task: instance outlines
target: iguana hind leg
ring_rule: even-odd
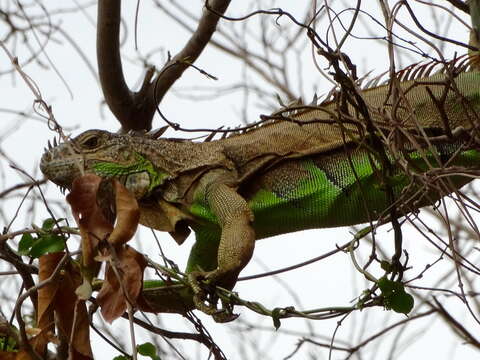
[[[195,294],[194,301],[197,308],[207,313],[212,314],[218,310],[214,307],[205,305],[205,295],[198,281],[204,279],[213,285],[218,285],[230,289],[234,287],[240,272],[246,265],[249,261],[253,253],[255,240],[255,234],[251,224],[253,220],[253,215],[245,199],[238,194],[233,188],[223,183],[212,182],[205,187],[205,197],[211,209],[218,219],[221,229],[221,237],[218,249],[217,260],[217,268],[211,271],[194,271],[189,274],[189,280]]]

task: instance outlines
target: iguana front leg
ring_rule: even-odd
[[[234,287],[240,272],[246,265],[249,261],[253,253],[255,240],[255,234],[251,224],[253,220],[253,215],[245,199],[238,194],[233,188],[223,183],[212,182],[206,185],[204,189],[205,198],[209,206],[218,219],[221,229],[221,237],[218,249],[217,260],[217,269],[208,272],[198,271],[194,271],[189,274],[189,281],[195,294],[193,299],[196,307],[200,310],[208,314],[213,314],[217,312],[216,307],[205,305],[205,295],[199,283],[199,279],[204,279],[213,285],[218,285],[230,289]]]

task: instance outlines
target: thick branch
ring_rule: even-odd
[[[133,130],[151,129],[151,125],[156,107],[168,90],[182,74],[188,66],[196,60],[210,40],[216,28],[219,17],[211,12],[205,9],[196,30],[182,50],[168,62],[153,82],[150,83],[152,72],[147,72],[144,85],[138,92],[132,92],[128,87],[124,78],[119,46],[119,38],[121,7],[121,0],[100,0],[98,4],[97,47],[97,57],[100,80],[106,102],[121,124],[124,131]],[[219,13],[224,14],[231,0],[210,0],[209,6]]]
[[[458,9],[463,11],[468,14],[470,12],[469,9],[469,4],[460,0],[447,0],[448,2]]]
[[[112,112],[120,122],[123,128],[136,128],[135,124],[131,120],[137,111],[133,93],[129,89],[125,81],[120,54],[119,41],[119,36],[121,12],[121,1],[117,0],[99,0],[98,5],[97,32],[97,61],[100,80],[105,100]],[[137,123],[141,123],[140,119]]]
[[[472,23],[472,27],[475,32],[475,34],[478,40],[480,37],[480,0],[471,0],[469,3],[469,7],[471,18]]]

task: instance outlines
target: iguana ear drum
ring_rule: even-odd
[[[151,181],[148,172],[144,171],[143,172],[133,173],[126,176],[125,182],[125,186],[130,192],[134,194],[135,198],[138,199],[142,198],[148,191],[151,185]]]

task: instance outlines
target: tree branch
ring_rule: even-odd
[[[445,0],[447,1],[455,7],[460,10],[468,14],[470,13],[469,8],[469,4],[460,0]]]
[[[210,40],[217,27],[219,16],[210,11],[205,9],[196,30],[182,50],[167,63],[154,81],[150,82],[152,72],[148,71],[145,77],[144,86],[137,92],[132,92],[128,87],[125,81],[120,53],[119,38],[121,7],[121,0],[100,0],[98,4],[97,49],[97,58],[100,80],[106,102],[113,113],[122,125],[123,131],[144,129],[150,130],[156,107],[166,93],[174,83],[183,73],[190,63],[194,63]],[[210,0],[209,6],[219,14],[224,14],[231,0]]]
[[[120,53],[119,37],[121,14],[121,1],[117,0],[101,0],[98,2],[97,23],[97,59],[100,81],[105,100],[112,112],[122,125],[123,128],[132,128],[137,129],[137,126],[145,127],[140,118],[134,122],[130,119],[134,118],[137,111],[133,93],[129,89],[125,81]]]

